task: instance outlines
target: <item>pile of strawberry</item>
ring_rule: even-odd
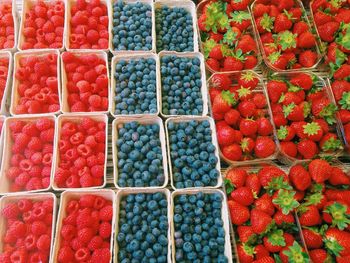
[[[316,39],[312,32],[305,15],[305,11],[299,1],[293,0],[257,0],[252,8],[253,16],[254,16],[257,33],[260,37],[261,44],[265,55],[264,58],[266,64],[273,69],[281,70],[303,68],[310,68],[316,65],[319,57],[317,49]]]
[[[271,156],[275,153],[276,147],[274,140],[274,130],[270,120],[270,113],[268,107],[266,96],[263,91],[258,87],[259,78],[252,70],[240,73],[215,73],[210,80],[210,86],[209,90],[213,117],[216,122],[216,127],[217,137],[221,152],[224,157],[230,161],[236,161],[249,160],[259,158],[267,158]]]
[[[35,201],[25,198],[15,202],[7,202],[1,212],[2,220],[4,220],[3,227],[4,236],[1,237],[2,243],[2,251],[0,254],[0,262],[4,263],[19,262],[49,262],[51,245],[53,213],[53,200],[48,198],[42,201]]]
[[[51,1],[45,2],[42,0],[39,1],[32,1],[28,2],[29,9],[24,11],[26,11],[23,18],[23,25],[21,34],[22,42],[20,47],[22,50],[29,49],[58,48],[63,48],[63,42],[65,6],[64,2],[60,0]]]
[[[4,2],[0,3],[0,15],[1,19],[0,20],[0,49],[9,49],[14,48],[15,44],[15,33],[14,22],[14,18],[12,14],[12,5],[11,1],[7,1],[9,2]]]
[[[67,120],[62,119],[62,125],[60,128],[60,134],[58,134],[58,142],[56,146],[59,150],[58,159],[58,167],[55,172],[54,181],[58,188],[75,188],[101,186],[104,182],[105,167],[106,135],[106,123],[103,121],[96,121],[88,117],[75,116],[76,120],[73,121],[68,118]]]
[[[9,183],[9,187],[8,192],[26,191],[37,190],[47,188],[50,186],[50,179],[52,166],[53,150],[55,123],[53,118],[41,118],[18,120],[14,119],[8,120],[9,141],[5,139],[6,154],[10,154],[9,162],[3,166],[6,167],[5,173]]]
[[[350,183],[350,178],[342,165],[331,164],[325,160],[317,159],[310,162],[297,164],[290,168],[289,177],[294,187],[300,195],[304,196],[302,203],[297,210],[300,223],[305,241],[312,261],[316,263],[321,262],[331,262],[344,263],[350,261],[350,190],[348,190]]]
[[[73,262],[92,262],[109,263],[111,258],[110,245],[112,229],[113,207],[111,202],[99,196],[88,194],[84,194],[80,198],[68,200],[66,207],[61,207],[61,209],[65,209],[66,216],[62,221],[62,225],[59,231],[59,249],[56,261],[60,263]]]
[[[257,46],[253,37],[251,25],[251,17],[248,10],[248,6],[251,0],[234,0],[230,1],[216,0],[214,1],[206,1],[200,11],[202,13],[198,19],[198,25],[200,30],[203,48],[207,66],[213,71],[237,71],[245,69],[252,69],[258,64],[257,53],[258,53]]]
[[[15,76],[15,87],[17,94],[17,101],[13,101],[12,107],[14,114],[32,114],[56,112],[60,110],[60,104],[58,92],[58,66],[57,62],[58,56],[56,52],[48,52],[42,55],[33,55],[27,54],[22,56],[19,60],[18,66],[15,62],[14,78]]]
[[[9,57],[2,57],[4,58],[0,58],[0,104],[3,99],[4,94],[7,82],[9,70],[8,71],[9,65]]]
[[[270,101],[273,118],[277,131],[277,136],[280,143],[281,151],[285,156],[300,159],[311,159],[321,153],[333,153],[342,148],[342,144],[334,130],[336,112],[337,108],[327,94],[326,88],[323,80],[315,75],[308,73],[291,73],[289,74],[276,74],[268,80],[267,89]]]
[[[67,96],[67,102],[69,107],[69,111],[74,112],[87,112],[108,111],[108,89],[107,62],[104,58],[101,57],[101,53],[82,53],[66,52],[62,54],[62,62],[64,63],[64,67],[67,80],[66,86]]]
[[[238,255],[240,263],[261,262],[309,262],[308,256],[301,244],[300,241],[295,239],[301,234],[296,227],[296,223],[294,211],[299,205],[300,195],[291,188],[287,174],[282,170],[276,166],[269,164],[263,164],[256,167],[238,167],[232,168],[227,172],[225,180],[226,190],[228,197],[228,204],[231,220],[236,234]]]

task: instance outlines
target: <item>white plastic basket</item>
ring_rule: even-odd
[[[0,0],[1,3],[7,3],[11,2],[12,6],[12,14],[14,22],[14,45],[12,48],[2,49],[2,51],[8,51],[12,53],[16,52],[17,50],[19,29],[19,25],[20,17],[18,13],[17,7],[16,0]]]
[[[10,88],[12,84],[13,79],[12,78],[12,70],[13,62],[12,53],[9,51],[0,51],[0,58],[8,58],[9,63],[8,67],[7,78],[5,87],[2,99],[1,98],[0,110],[0,114],[7,115],[8,113],[8,109],[10,97]]]

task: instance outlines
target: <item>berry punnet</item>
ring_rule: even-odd
[[[0,5],[0,15],[1,19],[0,26],[0,49],[10,49],[15,48],[15,35],[14,18],[12,14],[12,4],[11,0],[6,2],[2,2]]]
[[[9,55],[6,54],[6,56],[2,56],[2,54],[0,54],[1,58],[0,56],[0,104],[2,104],[2,101],[7,99],[4,97],[4,93],[5,93],[9,75],[9,66],[10,59]]]
[[[172,182],[175,188],[207,187],[213,187],[218,185],[218,181],[220,176],[220,172],[217,167],[219,161],[216,153],[217,149],[213,143],[213,138],[212,129],[210,125],[209,119],[188,119],[190,118],[180,121],[176,121],[176,119],[169,120],[167,124],[169,147],[172,171]]]
[[[108,49],[109,43],[109,36],[108,27],[109,25],[108,12],[106,4],[104,1],[96,0],[86,1],[88,0],[78,0],[73,2],[69,11],[70,15],[68,21],[67,27],[69,27],[69,33],[67,37],[68,38],[66,44],[68,49]]]
[[[180,7],[169,7],[164,5],[155,9],[156,37],[156,41],[157,53],[163,50],[172,51],[182,52],[189,51],[195,51],[196,49],[194,46],[194,30],[193,19],[191,14],[186,8]]]
[[[95,187],[102,186],[104,183],[106,155],[105,157],[106,147],[106,138],[107,120],[97,120],[97,118],[105,119],[105,115],[96,115],[96,121],[94,117],[72,116],[67,116],[61,115],[59,123],[61,123],[57,140],[58,153],[55,173],[54,178],[54,182],[57,188],[76,188]]]
[[[27,51],[28,52],[23,52],[17,53],[15,57],[14,74],[14,88],[12,92],[11,110],[13,114],[27,114],[54,113],[60,111],[60,103],[58,87],[59,86],[58,71],[58,52],[53,51],[41,52],[37,54],[33,54]]]
[[[11,200],[11,197],[4,198],[5,204],[1,212],[3,231],[4,236],[1,237],[2,241],[2,250],[0,253],[0,262],[4,263],[19,262],[40,262],[45,263],[49,262],[50,256],[50,252],[52,241],[52,231],[54,203],[53,197],[40,196],[40,202],[36,196],[35,198],[35,202],[31,195],[22,195],[20,200]]]
[[[113,37],[112,39],[113,51],[148,51],[152,50],[152,30],[153,26],[152,19],[152,9],[150,4],[143,3],[139,2],[133,3],[125,3],[121,0],[117,0],[113,5],[113,24],[112,33]]]
[[[56,249],[58,250],[57,257],[54,261],[59,263],[76,262],[92,262],[109,263],[112,255],[110,248],[112,230],[113,214],[114,214],[112,202],[104,198],[104,197],[92,194],[82,194],[81,196],[69,198],[65,207],[60,207],[65,217],[61,219],[61,227],[57,229],[57,234],[56,238],[59,245]]]
[[[63,48],[63,38],[65,19],[65,6],[64,1],[59,0],[51,1],[46,1],[41,0],[37,1],[24,1],[25,7],[24,14],[21,28],[19,48],[23,50],[30,49],[56,48],[59,49]]]
[[[165,115],[200,115],[205,114],[204,110],[203,95],[201,92],[202,86],[202,74],[204,74],[201,69],[201,62],[199,58],[195,57],[182,57],[175,55],[166,55],[161,58],[161,69],[162,101],[162,113]]]
[[[124,124],[117,124],[116,130],[117,134],[116,148],[117,162],[114,167],[118,172],[118,177],[117,184],[121,187],[157,187],[164,185],[165,181],[165,176],[163,164],[162,147],[160,137],[160,127],[158,123],[150,124],[143,124],[136,121],[132,121]]]
[[[64,66],[66,80],[63,96],[67,101],[64,102],[63,111],[74,112],[90,112],[107,111],[109,102],[108,99],[108,78],[107,57],[104,57],[104,53],[100,52],[87,52],[89,53],[79,52],[64,52],[62,55],[62,62]]]
[[[167,262],[169,250],[168,252],[168,231],[169,227],[168,222],[168,202],[165,193],[161,192],[157,192],[155,193],[148,193],[128,194],[121,198],[119,210],[119,222],[117,222],[119,231],[117,234],[116,241],[118,245],[118,250],[117,254],[118,262],[154,262],[163,263]]]
[[[30,191],[50,188],[50,180],[52,165],[55,122],[53,117],[42,117],[40,118],[19,118],[8,119],[6,123],[7,134],[9,135],[4,144],[6,154],[9,155],[4,164],[4,174],[8,181],[8,192]]]
[[[140,57],[128,59],[122,59],[116,62],[114,75],[115,87],[111,87],[115,90],[113,99],[114,101],[114,108],[112,110],[115,115],[150,114],[155,114],[158,112],[157,97],[157,86],[156,61],[154,57],[144,58],[143,59],[141,54]]]
[[[223,198],[220,191],[216,191],[211,193],[198,192],[194,194],[180,193],[174,197],[174,214],[172,219],[174,223],[175,258],[176,262],[187,262],[191,261],[196,262],[212,262],[225,263],[229,261],[224,252],[229,253],[231,251],[225,251],[225,234],[224,223],[222,219],[222,206]]]

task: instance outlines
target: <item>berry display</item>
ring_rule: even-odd
[[[117,235],[116,241],[118,244],[118,262],[167,262],[168,252],[168,213],[167,215],[168,203],[165,194],[158,192],[156,193],[147,193],[129,194],[121,198],[119,213],[119,232]]]
[[[73,112],[89,112],[108,111],[108,76],[107,71],[108,71],[106,58],[104,58],[103,53],[84,53],[66,52],[62,54],[62,59],[67,80],[66,85],[68,111]]]
[[[162,113],[166,115],[202,115],[204,105],[201,90],[203,84],[202,80],[201,63],[199,58],[195,57],[182,57],[175,55],[166,55],[161,58],[161,74],[162,96]]]
[[[14,22],[14,18],[12,14],[12,3],[13,2],[10,1],[6,2],[2,2],[0,5],[0,15],[1,19],[0,28],[0,49],[11,49],[15,47],[15,33]]]
[[[58,231],[59,235],[56,237],[59,242],[58,253],[55,261],[60,263],[73,262],[92,262],[109,263],[111,259],[111,255],[110,246],[112,230],[113,208],[112,202],[100,196],[89,194],[84,194],[77,198],[71,198],[67,203],[66,207],[60,207],[65,210],[65,216],[62,220],[62,224]]]
[[[212,109],[212,115],[216,122],[216,131],[221,153],[228,162],[272,158],[275,153],[277,148],[275,143],[274,128],[271,122],[271,117],[266,95],[261,88],[261,84],[257,74],[251,71],[246,71],[241,73],[217,73],[213,75],[209,81],[209,91]]]
[[[63,48],[63,37],[65,22],[65,2],[60,0],[50,1],[45,1],[41,0],[39,1],[32,1],[28,2],[27,10],[25,12],[22,23],[22,27],[20,48],[23,50],[30,49],[59,48],[59,49]]]
[[[139,2],[131,3],[124,3],[120,0],[113,3],[113,27],[112,31],[113,35],[112,43],[113,45],[113,49],[117,51],[123,50],[148,51],[152,50],[152,12],[151,5],[144,3]]]
[[[237,71],[245,69],[252,69],[256,67],[258,63],[258,51],[256,42],[254,37],[251,20],[251,16],[248,10],[248,6],[251,0],[235,1],[228,2],[221,0],[215,0],[202,4],[200,10],[201,14],[198,19],[198,25],[201,35],[203,50],[208,68],[212,71]]]
[[[0,60],[0,103],[4,98],[4,93],[8,82],[9,68],[9,57],[5,56],[7,57],[1,57]]]
[[[34,55],[30,53],[23,53],[19,60],[18,67],[15,62],[14,76],[14,80],[17,85],[13,86],[16,90],[12,91],[17,93],[17,101],[13,100],[13,104],[11,106],[14,114],[29,114],[50,113],[54,113],[60,111],[60,105],[58,89],[58,62],[57,64],[58,57],[56,52],[46,52],[39,55]]]
[[[2,263],[15,262],[41,262],[45,263],[49,262],[50,254],[50,250],[52,242],[53,205],[53,198],[46,198],[42,201],[34,200],[28,195],[17,201],[10,201],[11,199],[5,204],[1,212],[2,221],[4,229],[2,239],[3,244],[1,253],[0,254],[0,260]]]
[[[160,128],[159,124],[141,124],[136,121],[132,121],[117,126],[118,139],[116,141],[117,161],[115,165],[118,170],[118,179],[117,184],[121,187],[151,187],[162,186],[165,182],[165,176],[164,172],[162,151],[160,137]]]
[[[196,262],[211,262],[226,263],[228,260],[225,254],[225,235],[226,235],[222,218],[222,204],[223,198],[220,191],[216,191],[212,193],[208,193],[198,192],[194,194],[187,194],[183,193],[174,197],[174,214],[172,219],[174,223],[175,257],[176,262],[187,262],[191,261]]]
[[[6,154],[10,156],[7,163],[4,164],[4,172],[9,183],[8,192],[29,191],[44,189],[50,187],[50,180],[52,165],[55,124],[53,118],[43,117],[42,118],[14,119],[9,119],[7,123],[7,128],[10,136],[5,141]]]
[[[156,38],[156,48],[158,53],[163,50],[172,51],[182,52],[189,51],[195,51],[194,42],[194,28],[192,16],[190,12],[186,8],[180,7],[169,7],[164,5],[164,6],[155,9]]]
[[[157,87],[156,60],[153,58],[143,58],[133,58],[129,60],[122,59],[117,62],[114,75],[115,81],[115,94],[114,99],[115,103],[114,114],[118,115],[123,114],[123,115],[136,114],[155,114],[158,112],[157,99]]]
[[[68,119],[63,118],[57,140],[58,155],[57,158],[57,167],[55,171],[54,181],[58,188],[79,188],[99,186],[103,185],[104,181],[106,156],[105,157],[106,147],[106,135],[107,123],[104,121],[99,121],[89,117],[77,116],[72,117],[65,117]]]
[[[108,28],[109,22],[107,6],[104,1],[96,0],[89,1],[85,0],[76,0],[72,5],[70,11],[70,18],[68,21],[70,29],[70,33],[67,37],[69,38],[68,41],[69,44],[67,48],[74,49],[108,49],[109,43],[109,35]]]
[[[187,119],[183,121],[178,121],[172,120],[167,123],[169,147],[173,180],[173,185],[177,188],[204,187],[209,186],[213,187],[217,185],[220,176],[220,172],[216,167],[219,161],[216,155],[216,148],[213,142],[212,131],[209,120]]]

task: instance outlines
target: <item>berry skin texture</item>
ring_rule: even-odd
[[[3,99],[4,94],[7,83],[8,76],[9,58],[7,57],[4,57],[0,58],[0,101],[4,100]],[[0,9],[1,11],[1,7],[0,5]]]
[[[2,2],[0,5],[0,11],[2,23],[1,22],[0,30],[1,34],[0,39],[0,49],[10,49],[14,47],[15,43],[14,19],[12,13],[12,3],[10,2]]]

